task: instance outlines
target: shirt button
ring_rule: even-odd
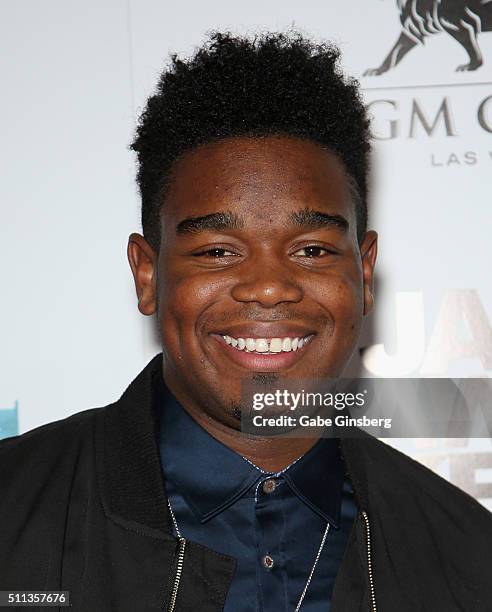
[[[274,565],[274,561],[272,557],[268,554],[264,556],[262,560],[264,567],[266,567],[268,569],[272,569]]]
[[[273,479],[268,479],[263,482],[262,488],[264,493],[268,494],[273,492],[276,488],[276,481]]]

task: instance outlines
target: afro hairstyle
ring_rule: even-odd
[[[142,202],[142,224],[144,237],[157,252],[160,242],[160,209],[164,201],[174,162],[184,153],[203,144],[232,137],[245,136],[257,137],[285,135],[313,141],[335,154],[343,162],[356,212],[357,236],[360,244],[367,229],[367,182],[370,148],[369,122],[356,79],[345,78],[339,67],[340,50],[331,43],[315,43],[298,33],[267,33],[248,38],[215,31],[190,59],[183,60],[172,54],[170,65],[161,73],[155,93],[151,95],[139,119],[134,140],[130,146],[137,154],[138,167],[137,180]]]

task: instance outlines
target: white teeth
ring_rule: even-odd
[[[312,335],[302,338],[297,337],[293,338],[288,337],[282,338],[273,338],[269,339],[265,338],[234,338],[227,335],[222,335],[224,341],[238,350],[242,350],[246,349],[247,352],[266,353],[273,354],[283,352],[295,351],[302,348],[305,344],[311,340]]]
[[[287,338],[289,337],[285,338],[284,339],[282,343],[282,351],[286,352],[290,352],[292,347],[292,343],[291,338]]]
[[[269,347],[268,342],[266,339],[256,339],[255,342],[255,348],[256,352],[267,352],[269,351]]]
[[[246,349],[249,351],[255,351],[256,345],[256,343],[254,339],[252,338],[247,338],[246,341]]]
[[[282,339],[280,338],[272,338],[270,342],[269,350],[274,353],[278,353],[282,351]]]

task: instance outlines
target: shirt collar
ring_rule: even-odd
[[[339,528],[343,484],[345,473],[345,468],[339,446],[339,440],[334,438],[321,438],[300,460],[295,463],[282,475],[300,499],[329,522],[334,527]]]
[[[165,479],[169,479],[184,498],[200,522],[204,523],[231,505],[251,488],[253,484],[267,477],[266,473],[217,440],[192,419],[170,392],[166,390],[161,417],[160,446],[161,459]],[[342,490],[344,475],[344,466],[337,439],[324,438],[320,440],[302,457],[281,474],[297,496],[314,511],[318,513],[335,527],[339,526]]]

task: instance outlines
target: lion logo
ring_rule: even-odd
[[[460,65],[455,69],[459,71],[474,71],[483,64],[483,58],[477,40],[478,33],[492,30],[492,0],[397,0],[397,6],[400,13],[400,18],[402,29],[399,37],[387,56],[379,67],[366,70],[364,76],[380,75],[395,67],[412,48],[419,44],[423,44],[426,37],[444,31],[462,45],[469,57],[468,63]]]

